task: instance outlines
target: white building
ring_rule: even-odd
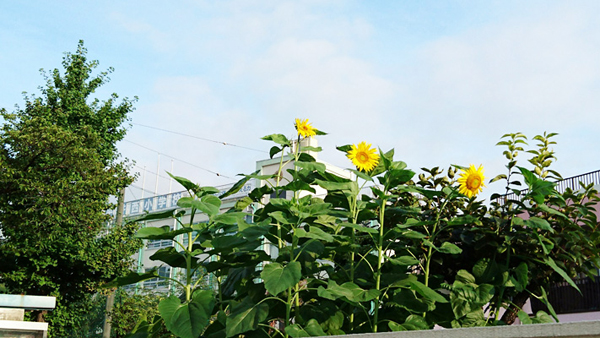
[[[177,209],[177,202],[181,197],[188,196],[187,190],[124,202],[124,216],[127,220],[151,213]],[[144,240],[144,244],[135,257],[137,272],[144,272],[159,266],[158,274],[165,277],[178,278],[179,274],[178,268],[172,268],[168,266],[161,266],[162,262],[149,259],[152,255],[162,248],[173,246],[173,240]],[[247,196],[256,187],[264,186],[267,182],[260,180],[250,180],[238,192],[223,199],[220,212],[225,212],[234,206],[237,201]],[[156,278],[147,280],[129,288],[143,289],[152,292],[167,292],[172,286],[164,280]],[[272,175],[277,173],[281,160],[280,156],[275,158],[256,161],[256,169],[259,175]],[[336,175],[353,179],[355,175],[349,171],[319,160],[316,152],[307,152],[325,166],[327,171]],[[166,220],[150,221],[142,223],[142,227],[158,227],[168,225],[176,230],[177,220]],[[282,169],[281,185],[286,185],[285,181],[292,178],[287,169],[293,168],[293,160]],[[260,249],[271,255],[277,255],[277,248],[266,241]],[[208,222],[208,216],[199,211],[194,217],[194,223]],[[306,146],[317,147],[317,140],[313,138],[302,140],[301,145]],[[221,191],[216,195],[221,195],[230,189],[233,184],[215,187]],[[326,190],[318,186],[314,186],[316,196],[322,196],[326,195]],[[249,214],[247,222],[252,222],[253,204],[245,210]],[[181,223],[189,223],[190,215],[182,216]],[[205,276],[207,286],[213,285],[210,275]],[[284,192],[283,198],[291,198],[290,192]],[[181,238],[182,244],[187,245],[187,238]],[[284,156],[283,163],[287,162],[291,158]],[[305,196],[309,192],[301,192],[299,197]]]

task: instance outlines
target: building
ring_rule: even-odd
[[[176,203],[179,199],[189,195],[185,190],[162,195],[149,197],[125,202],[124,207],[124,218],[133,219],[148,213],[161,212],[178,208]],[[159,266],[158,273],[162,277],[181,278],[180,269],[162,265],[160,261],[154,261],[149,258],[160,249],[173,246],[173,240],[144,240],[144,245],[135,257],[137,272],[144,272]],[[223,199],[220,212],[225,212],[234,206],[237,201],[247,196],[254,188],[266,185],[266,181],[253,179],[246,183],[238,192]],[[168,292],[173,286],[163,279],[155,278],[127,287],[131,289],[142,290],[153,292]],[[266,159],[255,162],[258,175],[272,175],[277,173],[282,158],[277,157],[272,159]],[[319,160],[316,152],[310,151],[306,153],[314,157],[320,163],[324,164],[327,171],[342,177],[354,178],[353,173],[323,161]],[[173,229],[177,229],[177,222],[173,220],[145,221],[141,227],[158,227],[168,225]],[[265,240],[260,250],[264,250],[267,254],[277,256],[277,248]],[[301,146],[317,147],[317,141],[314,137],[302,140]],[[282,170],[281,180],[285,180],[292,177],[285,169],[293,168],[293,162],[289,162]],[[208,221],[208,216],[199,212],[194,217],[194,224]],[[212,275],[198,275],[205,279],[204,283],[210,288],[213,284]],[[220,196],[231,188],[233,184],[215,187],[221,190],[216,195]],[[327,193],[322,187],[314,186],[316,196],[323,196]],[[244,210],[248,213],[247,222],[252,222],[253,205]],[[184,223],[189,223],[190,215],[184,215],[180,221]],[[279,197],[284,198],[293,197],[284,191]],[[180,242],[187,246],[187,238],[181,237]],[[291,158],[284,156],[284,163]],[[310,193],[301,192],[300,197]]]

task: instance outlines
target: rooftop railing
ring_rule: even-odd
[[[600,185],[600,170],[590,172],[583,174],[567,178],[554,182],[556,191],[560,193],[564,193],[568,187],[573,190],[577,190],[581,188],[581,183],[587,185],[591,183],[595,184]],[[496,201],[503,205],[507,200],[517,200],[517,195],[514,193],[508,193],[510,194],[503,195],[497,198]],[[528,189],[523,189],[525,190],[521,190],[521,194],[525,193]]]
[[[574,313],[596,311],[600,311],[600,277],[596,276],[595,278],[591,278],[587,277],[574,279],[574,281],[581,291],[580,293],[566,282],[560,282],[551,286],[548,292],[548,299],[557,314]],[[540,301],[532,297],[531,300],[532,309],[535,314],[538,310],[548,311],[546,306]]]

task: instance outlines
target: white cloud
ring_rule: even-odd
[[[508,17],[497,16],[494,22],[482,21],[468,30],[451,35],[440,32],[428,41],[389,51],[385,41],[377,41],[384,29],[405,31],[388,22],[382,25],[371,16],[344,12],[344,2],[233,1],[196,3],[189,13],[177,12],[178,24],[169,26],[159,20],[145,21],[138,17],[130,31],[157,39],[156,48],[168,56],[162,60],[174,76],[164,76],[155,82],[155,95],[150,105],[138,108],[140,121],[183,131],[192,130],[209,138],[266,149],[269,145],[256,140],[263,135],[276,132],[293,133],[292,122],[295,117],[310,118],[315,126],[331,134],[319,140],[326,147],[365,140],[386,149],[395,147],[399,158],[407,161],[410,168],[437,165],[483,163],[490,177],[502,171],[501,149],[494,146],[502,134],[521,130],[532,136],[546,130],[560,132],[558,140],[566,154],[559,154],[561,171],[573,174],[597,165],[593,163],[573,168],[568,156],[581,158],[583,150],[594,156],[599,155],[592,144],[576,145],[572,136],[585,125],[587,133],[594,134],[598,130],[590,126],[599,122],[597,92],[600,81],[599,48],[600,32],[596,19],[597,10],[589,11],[585,5],[569,4],[538,11],[532,6]],[[192,154],[206,165],[238,171],[253,165],[249,155],[232,155],[215,146],[208,144],[186,150],[181,156]],[[328,150],[322,158],[343,166],[347,164],[342,155]],[[403,61],[382,66],[376,60],[395,60]],[[379,47],[370,53],[363,53],[364,46]]]
[[[527,13],[456,35],[441,37],[420,47],[410,66],[409,78],[396,80],[405,83],[408,90],[407,101],[401,103],[403,108],[420,117],[411,119],[415,130],[411,134],[423,140],[417,146],[422,154],[411,158],[428,161],[436,157],[441,163],[479,161],[490,163],[489,175],[504,170],[498,165],[501,149],[493,146],[504,133],[522,131],[531,136],[547,131],[555,131],[566,136],[588,124],[597,125],[600,120],[598,113],[600,106],[596,93],[600,82],[600,64],[597,57],[600,53],[600,32],[594,13],[574,6],[559,6],[540,15]],[[591,143],[572,149],[565,147],[567,154],[558,154],[560,158],[586,156],[581,150],[600,155]],[[569,175],[578,173],[582,168],[571,167],[568,160],[557,164],[557,168]],[[557,142],[571,143],[559,135]],[[587,165],[597,168],[597,162]]]

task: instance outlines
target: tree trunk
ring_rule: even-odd
[[[39,322],[45,322],[44,316],[47,314],[47,310],[42,310],[37,313],[37,316],[36,321]]]
[[[501,319],[507,325],[512,325],[516,319],[518,313],[522,308],[526,302],[529,298],[529,294],[525,291],[524,291],[517,294],[512,301],[512,304],[508,307],[506,311],[503,315]]]

